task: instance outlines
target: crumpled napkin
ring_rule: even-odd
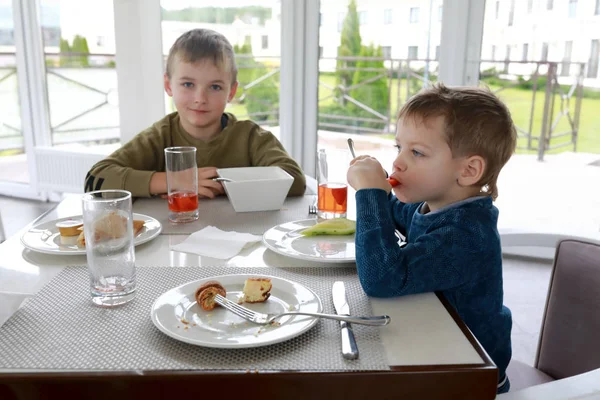
[[[208,226],[192,234],[182,242],[176,245],[171,246],[171,250],[195,254],[220,259],[228,259],[238,254],[242,249],[248,245],[253,244],[261,240],[261,236],[245,233],[240,233],[233,231],[223,231],[213,226]]]

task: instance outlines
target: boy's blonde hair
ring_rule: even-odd
[[[429,119],[442,116],[445,122],[445,137],[454,157],[465,157],[479,155],[487,162],[481,179],[476,184],[481,187],[482,194],[491,196],[494,201],[498,197],[497,180],[500,172],[515,150],[517,137],[517,133],[508,108],[488,89],[472,87],[460,87],[450,88],[440,84],[436,84],[431,87],[424,89],[407,101],[399,112],[398,119],[405,118],[416,118],[420,122],[426,123]]]
[[[166,72],[168,78],[171,79],[174,67],[173,65],[176,55],[184,62],[191,63],[207,60],[212,60],[217,67],[229,69],[232,76],[232,83],[236,82],[237,78],[237,68],[233,49],[229,41],[221,34],[215,31],[204,29],[193,29],[181,35],[172,46],[167,59]]]

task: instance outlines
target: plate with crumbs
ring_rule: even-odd
[[[217,281],[226,289],[228,299],[239,303],[243,297],[243,288],[247,278],[271,278],[272,288],[268,299],[260,303],[242,303],[243,306],[260,313],[278,313],[290,311],[322,312],[323,307],[320,299],[312,290],[296,282],[272,276],[264,276],[237,274],[211,277],[189,282],[164,293],[153,304],[150,315],[153,323],[160,331],[174,339],[190,344],[215,348],[248,348],[264,346],[286,341],[302,334],[310,329],[317,323],[318,319],[306,316],[290,316],[281,318],[278,324],[266,325],[254,324],[219,306],[209,311],[202,309],[195,300],[195,292],[200,286],[209,281]]]
[[[86,249],[77,244],[77,236],[61,236],[57,225],[62,226],[71,221],[82,221],[83,217],[80,215],[62,218],[38,224],[32,227],[21,236],[21,243],[27,248],[34,251],[42,253],[60,255],[86,255]],[[136,246],[147,242],[157,237],[160,233],[162,229],[161,223],[153,217],[143,214],[133,213],[133,220],[144,220],[144,225],[134,238],[134,245]]]

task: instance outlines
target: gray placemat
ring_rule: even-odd
[[[221,197],[214,199],[200,199],[199,204],[199,219],[195,222],[180,224],[174,224],[168,220],[168,209],[167,200],[159,198],[144,199],[137,199],[133,206],[133,212],[149,215],[159,220],[162,225],[162,235],[178,234],[191,234],[207,226],[214,226],[225,231],[235,231],[261,235],[267,230],[275,226],[288,222],[316,217],[308,214],[308,207],[314,200],[314,195],[306,195],[308,196],[290,197],[286,199],[281,209],[276,211],[266,211],[237,213],[233,208],[227,197]]]
[[[379,334],[379,328],[353,325],[360,354],[359,360],[348,361],[341,357],[340,325],[337,321],[321,320],[306,333],[282,343],[250,349],[220,349],[206,348],[180,342],[165,335],[154,326],[150,317],[151,305],[161,294],[184,283],[208,277],[238,273],[276,276],[300,283],[315,291],[321,299],[325,312],[333,312],[330,290],[334,280],[344,280],[351,310],[354,315],[372,315],[369,299],[362,290],[354,269],[348,268],[297,268],[293,269],[212,267],[137,267],[138,292],[135,299],[123,306],[113,309],[106,309],[92,305],[89,293],[89,279],[86,267],[67,267],[19,310],[0,329],[0,369],[119,370],[220,370],[224,369],[243,370],[309,370],[314,371],[385,370],[389,368]]]

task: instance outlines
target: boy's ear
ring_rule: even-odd
[[[171,84],[169,78],[165,72],[164,77],[164,88],[167,94],[172,97],[172,91]]]
[[[236,81],[231,87],[228,98],[228,102],[232,101],[237,91],[238,85],[238,81]]]
[[[467,157],[463,160],[462,166],[458,180],[458,183],[462,186],[471,186],[476,184],[481,178],[485,170],[486,164],[485,160],[481,156],[476,155]]]

